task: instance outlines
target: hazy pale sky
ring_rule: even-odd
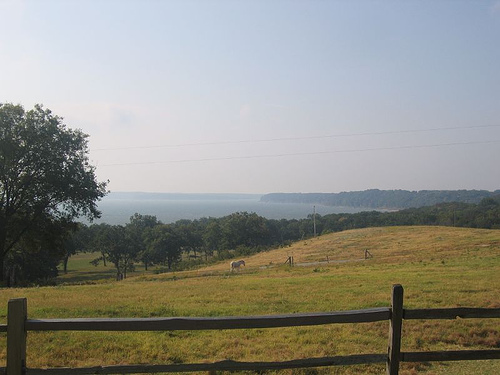
[[[500,1],[301,1],[293,0],[107,1],[30,1],[0,0],[0,102],[19,103],[28,109],[38,102],[64,118],[68,126],[81,129],[90,136],[91,160],[97,167],[98,180],[108,180],[111,191],[254,193],[283,192],[334,192],[370,189],[500,189]]]

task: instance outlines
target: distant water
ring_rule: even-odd
[[[97,205],[102,213],[102,217],[94,222],[99,223],[106,223],[114,225],[128,223],[131,216],[135,213],[155,216],[164,223],[171,223],[181,219],[195,220],[204,217],[221,217],[236,212],[252,212],[269,219],[302,219],[313,213],[313,206],[308,204],[284,203],[272,203],[260,202],[261,195],[243,194],[181,194],[159,193],[110,193]],[[316,212],[321,215],[333,213],[354,213],[373,209],[345,207],[336,207],[316,205]]]

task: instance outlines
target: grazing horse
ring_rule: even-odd
[[[239,270],[241,265],[245,266],[245,262],[244,260],[240,260],[238,261],[232,261],[230,264],[230,270],[231,272],[235,270],[233,269],[237,269]]]

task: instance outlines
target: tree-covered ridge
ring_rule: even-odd
[[[495,195],[500,194],[500,189],[493,192],[485,190],[423,190],[419,191],[370,189],[370,190],[350,192],[332,193],[275,193],[267,194],[261,197],[261,202],[280,203],[292,203],[319,204],[329,206],[358,207],[382,209],[402,209],[406,208],[430,206],[441,203],[453,202],[472,203],[478,203],[483,199]]]

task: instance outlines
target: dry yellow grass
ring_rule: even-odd
[[[396,264],[404,262],[427,261],[448,261],[477,253],[484,253],[484,250],[491,250],[491,255],[500,255],[500,232],[495,230],[473,229],[464,228],[416,226],[414,227],[397,227],[371,228],[339,232],[297,242],[288,247],[275,249],[244,258],[247,266],[241,270],[253,270],[268,267],[277,267],[285,264],[289,256],[293,256],[296,265],[318,262],[322,266],[328,261],[333,265],[348,262],[364,261],[365,249],[374,257],[368,260],[370,264]],[[186,272],[186,274],[201,274],[213,271],[229,271],[229,261],[202,268],[194,272]]]

